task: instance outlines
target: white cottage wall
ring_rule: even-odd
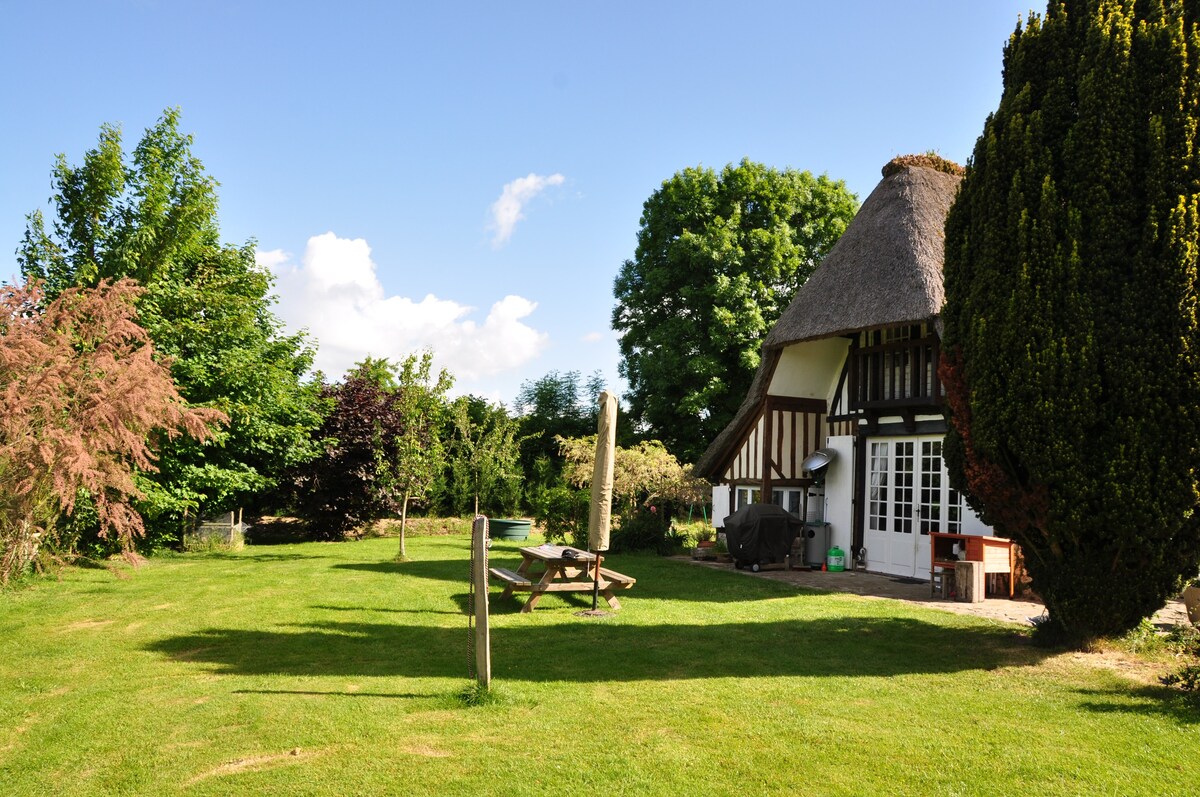
[[[833,394],[851,342],[844,338],[828,338],[790,345],[783,349],[769,385],[768,394],[775,396],[785,396],[829,400]]]
[[[825,484],[825,520],[831,524],[831,544],[841,548],[849,555],[853,538],[852,515],[854,454],[854,436],[837,436],[828,438],[828,447],[836,451],[836,457],[828,467],[829,472]]]

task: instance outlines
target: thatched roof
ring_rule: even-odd
[[[695,467],[698,474],[710,479],[718,479],[720,467],[751,424],[757,420],[782,349],[787,345],[875,328],[937,319],[944,299],[942,275],[945,219],[961,180],[962,168],[933,155],[897,157],[883,168],[884,176],[828,255],[802,287],[764,341],[762,361],[749,392],[734,419],[710,445]]]
[[[879,327],[934,319],[940,311],[944,298],[942,276],[945,219],[962,177],[931,166],[905,163],[900,157],[884,168],[885,175],[817,270],[799,290],[763,343],[768,348]]]

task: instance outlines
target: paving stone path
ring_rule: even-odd
[[[859,571],[832,572],[803,570],[763,570],[757,573],[746,570],[737,571],[733,565],[689,559],[693,564],[714,569],[724,569],[754,577],[775,580],[806,588],[847,593],[868,597],[898,600],[940,610],[989,618],[1008,623],[1031,625],[1031,618],[1041,617],[1045,606],[1039,602],[1019,599],[989,598],[980,603],[966,603],[932,596],[928,582],[911,583],[912,579],[901,579],[896,577]],[[1165,630],[1175,625],[1188,623],[1182,600],[1175,598],[1153,617],[1155,624]]]

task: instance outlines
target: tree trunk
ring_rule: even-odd
[[[474,516],[478,517],[479,513],[478,509],[479,503],[479,497],[477,492],[474,497]]]
[[[399,556],[402,560],[406,558],[405,536],[407,516],[407,509],[409,498],[409,494],[406,489],[403,499],[401,513],[401,520]]]

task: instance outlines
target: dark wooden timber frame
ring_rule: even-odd
[[[864,545],[865,535],[864,511],[865,505],[866,473],[866,437],[860,433],[856,433],[854,444],[854,468],[853,473],[851,518],[852,536],[851,554],[857,559]]]
[[[745,429],[720,472],[725,472],[745,441],[745,436],[760,417],[763,422],[761,447],[759,452],[760,478],[736,478],[729,483],[730,508],[736,504],[736,486],[759,486],[762,501],[770,501],[775,487],[807,487],[813,483],[811,478],[783,478],[784,439],[775,439],[775,412],[822,413],[826,424],[853,422],[854,448],[851,508],[852,554],[857,556],[865,543],[867,437],[945,433],[945,420],[916,420],[920,415],[942,415],[942,387],[937,373],[940,360],[940,341],[932,322],[873,329],[845,335],[851,342],[829,406],[823,400],[766,395],[758,413],[744,420]],[[796,438],[796,424],[792,425],[791,451],[806,455],[823,444],[819,439],[807,446]],[[883,343],[885,330],[908,328],[909,338]],[[899,418],[899,422],[880,422],[886,417]]]
[[[773,425],[775,411],[825,414],[827,406],[825,400],[774,396],[769,395],[765,398],[762,411],[764,420],[761,471],[762,478],[761,495],[764,502],[769,501],[775,485],[786,486],[806,486],[811,483],[811,479],[784,479],[781,463],[783,444],[782,439],[775,440]],[[797,451],[795,436],[796,432],[794,423],[792,429],[792,450]],[[773,477],[775,473],[780,474],[778,481]],[[799,456],[807,456],[807,452]]]
[[[829,415],[828,419],[831,421],[848,419],[853,416],[846,415],[846,416],[841,415],[842,409],[841,403],[844,389],[849,376],[852,357],[848,354],[843,362],[843,366],[839,378],[834,394],[832,403],[829,409]],[[852,351],[858,336],[851,336],[851,351]]]
[[[940,342],[935,332],[928,330],[922,337],[920,325],[912,325],[911,332],[913,337],[907,340],[863,345],[859,336],[852,341],[847,359],[849,386],[849,412],[875,410],[898,414],[907,409],[939,409],[941,400],[941,390],[937,372],[940,356]],[[897,367],[885,369],[884,364],[888,354],[901,357],[911,376],[907,385],[897,383]],[[873,330],[864,334],[872,336],[881,335],[882,330]],[[927,385],[925,375],[932,372],[932,377]]]

